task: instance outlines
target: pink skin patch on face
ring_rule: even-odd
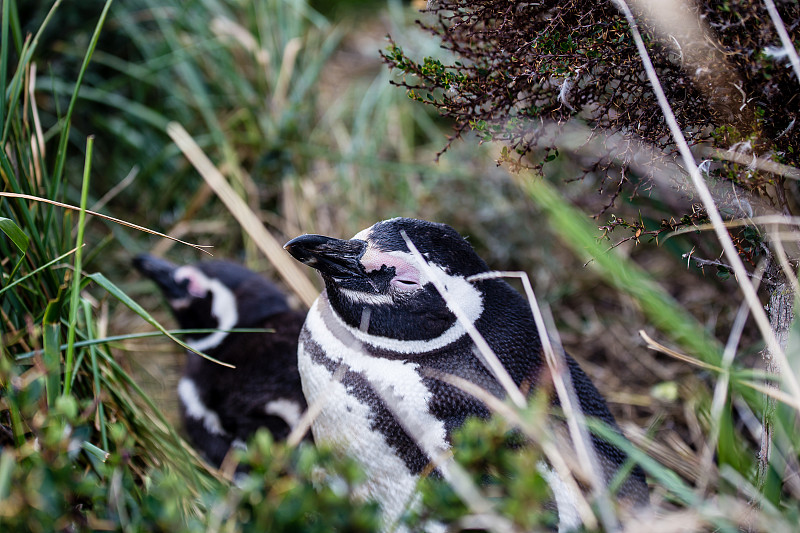
[[[384,266],[388,268],[395,267],[395,276],[391,282],[392,286],[400,290],[413,290],[419,287],[420,281],[420,275],[418,270],[411,264],[403,258],[393,254],[377,250],[371,246],[368,246],[367,250],[361,258],[361,262],[367,272],[379,270]]]
[[[174,278],[176,282],[180,282],[184,280],[188,280],[187,290],[191,296],[198,298],[205,297],[208,291],[208,279],[201,272],[190,266],[184,266],[179,268],[175,271]]]

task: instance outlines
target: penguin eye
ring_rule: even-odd
[[[416,290],[419,286],[419,282],[415,280],[409,279],[405,279],[396,277],[392,279],[391,284],[395,289],[402,291],[411,291]]]
[[[399,292],[410,292],[420,288],[420,273],[405,253],[397,252],[384,252],[368,249],[361,261],[366,272],[377,281],[377,276],[380,277],[382,288],[388,281],[391,288]]]

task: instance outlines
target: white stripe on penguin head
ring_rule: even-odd
[[[236,299],[232,291],[217,279],[210,278],[198,269],[192,266],[182,266],[176,270],[174,277],[176,281],[189,280],[188,290],[193,297],[204,297],[209,291],[212,295],[212,306],[211,313],[217,320],[216,329],[225,330],[231,329],[238,323],[238,315]],[[218,331],[201,338],[187,341],[188,345],[199,351],[205,351],[216,347],[228,336],[228,331]]]

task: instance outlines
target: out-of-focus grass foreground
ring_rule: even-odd
[[[185,356],[175,324],[153,286],[130,267],[134,254],[147,251],[187,264],[207,258],[203,245],[216,257],[232,258],[282,283],[302,309],[321,283],[276,245],[305,232],[347,238],[378,220],[406,216],[448,223],[465,236],[493,270],[527,272],[553,339],[574,355],[597,385],[632,444],[618,443],[646,470],[653,508],[634,517],[587,485],[583,524],[589,531],[796,531],[800,522],[800,331],[792,318],[797,286],[800,131],[800,7],[796,1],[574,1],[448,0],[433,3],[269,0],[146,0],[61,2],[2,1],[0,201],[0,531],[380,531],[377,506],[351,500],[349,491],[363,476],[356,463],[304,442],[275,443],[264,430],[219,470],[209,467],[183,438],[177,413],[175,385]],[[470,423],[454,437],[453,459],[467,474],[456,481],[422,480],[422,502],[403,519],[413,531],[429,517],[460,530],[543,531],[553,524],[546,484],[536,465],[553,445],[553,419],[565,416],[541,401],[521,410],[508,402],[488,424]],[[572,449],[560,450],[581,484],[588,479]],[[508,447],[521,430],[531,445]],[[248,468],[233,482],[237,462]]]

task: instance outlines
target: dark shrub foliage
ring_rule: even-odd
[[[407,88],[412,98],[431,104],[456,123],[453,139],[475,129],[487,139],[501,140],[517,153],[507,152],[515,164],[537,168],[556,157],[555,146],[546,136],[551,130],[539,126],[546,123],[563,124],[575,117],[594,130],[623,136],[632,152],[643,142],[662,150],[664,158],[674,156],[672,140],[638,56],[627,22],[612,1],[586,2],[576,0],[531,2],[507,0],[443,0],[428,8],[429,17],[420,26],[440,37],[444,47],[460,59],[447,65],[436,59],[412,60],[393,42],[384,53],[385,62],[404,73],[399,85]],[[705,24],[700,29],[701,42],[658,39],[654,27],[660,14],[640,13],[638,17],[658,75],[690,145],[703,144],[794,166],[798,164],[798,85],[787,59],[780,57],[780,41],[763,3],[734,0],[723,2],[698,2],[690,15]],[[774,204],[782,208],[789,206],[781,191],[767,190],[776,177],[768,172],[745,172],[728,159],[713,168],[717,176],[731,179],[744,188],[776,196]],[[791,35],[800,21],[800,5],[794,1],[775,2]],[[587,171],[608,169],[611,165],[607,157],[588,166]],[[610,156],[623,166],[632,155],[618,152]],[[614,186],[618,195],[627,180],[621,179]]]

